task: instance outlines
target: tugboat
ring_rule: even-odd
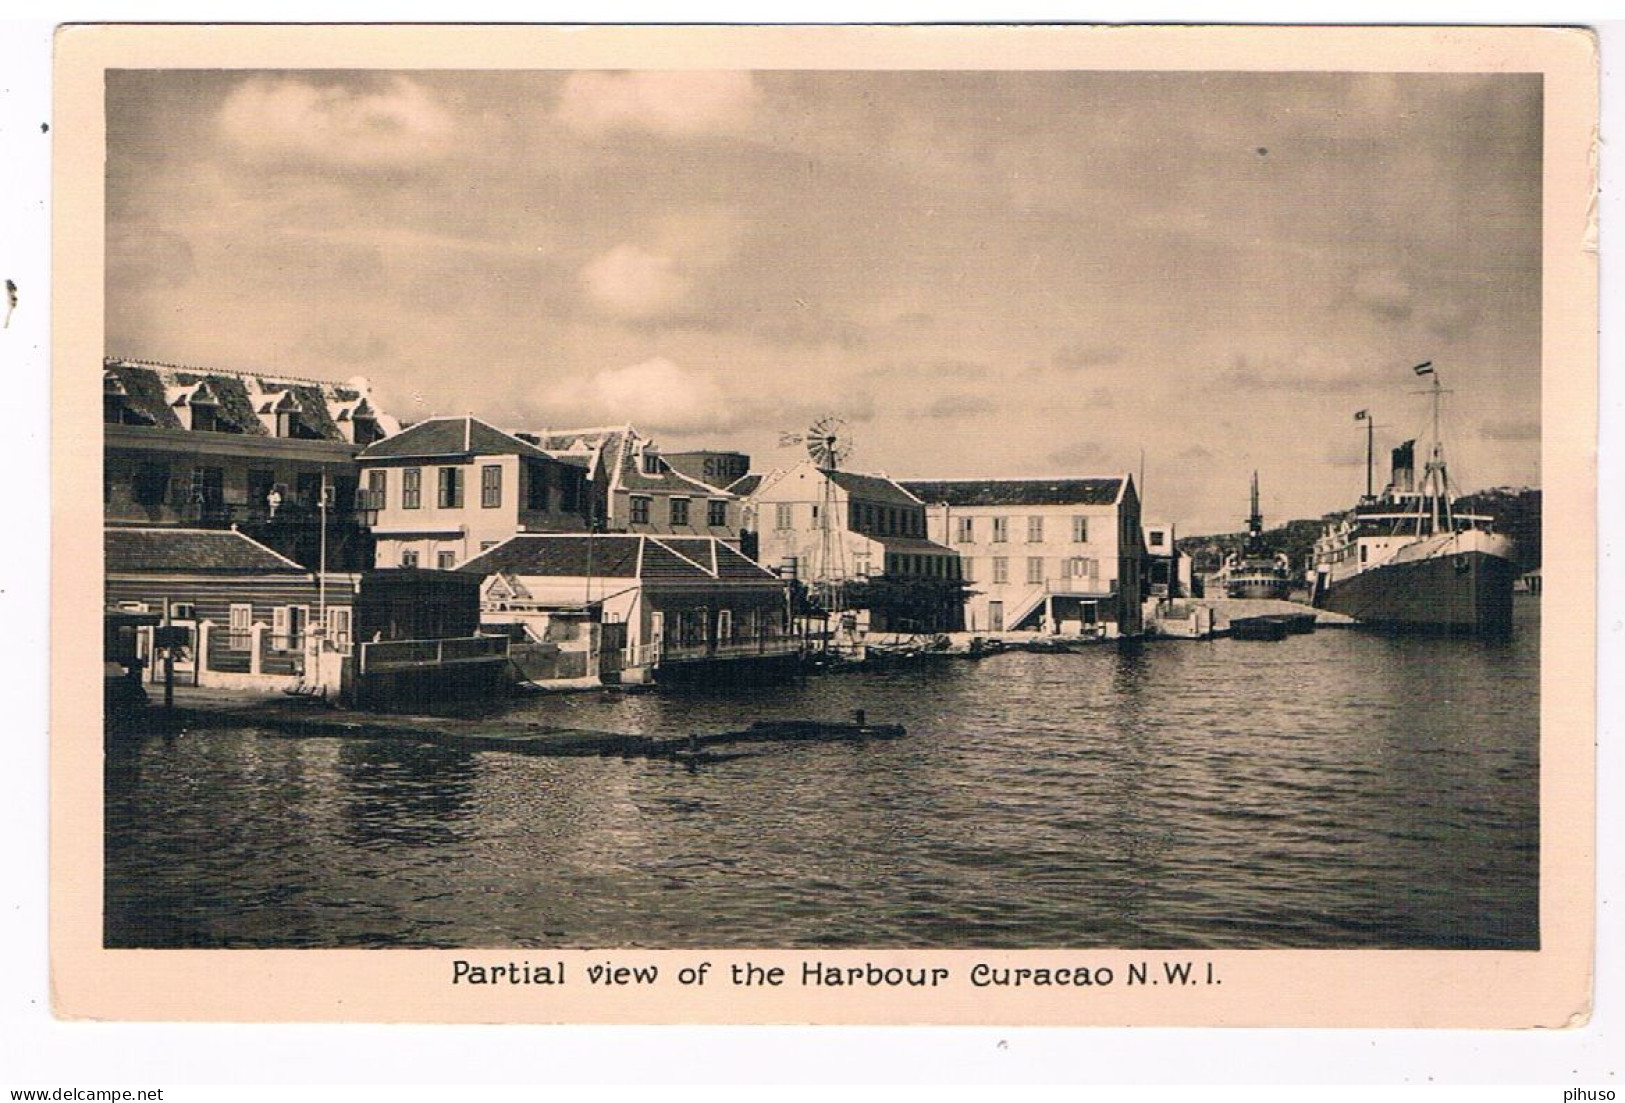
[[[1420,482],[1414,477],[1415,440],[1406,441],[1393,450],[1390,482],[1381,495],[1372,495],[1370,429],[1368,420],[1367,492],[1354,510],[1329,524],[1314,546],[1314,604],[1369,625],[1409,632],[1505,637],[1512,631],[1512,587],[1517,574],[1510,538],[1492,531],[1491,517],[1455,511],[1439,427],[1440,402],[1443,393],[1437,370],[1429,361],[1414,368],[1416,375],[1431,377],[1432,438],[1429,458]]]
[[[1248,521],[1248,535],[1240,552],[1226,557],[1219,573],[1226,598],[1285,599],[1293,586],[1293,579],[1288,558],[1284,554],[1271,553],[1263,537],[1263,520],[1260,512],[1258,478],[1256,470],[1252,476],[1251,495],[1251,511]]]

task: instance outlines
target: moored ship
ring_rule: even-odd
[[[1248,534],[1240,552],[1227,556],[1219,573],[1224,595],[1230,598],[1263,599],[1286,599],[1294,580],[1287,556],[1271,552],[1263,536],[1263,521],[1259,504],[1257,471],[1253,473]]]
[[[1420,480],[1415,477],[1415,440],[1406,441],[1393,450],[1390,480],[1380,495],[1371,494],[1370,422],[1368,418],[1367,493],[1353,511],[1327,526],[1313,547],[1315,605],[1353,617],[1362,624],[1404,631],[1506,637],[1512,630],[1512,587],[1517,574],[1511,539],[1493,531],[1489,516],[1456,511],[1439,431],[1439,403],[1443,393],[1436,370],[1427,362],[1413,370],[1432,379],[1433,429],[1430,456]]]

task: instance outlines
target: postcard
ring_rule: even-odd
[[[62,1018],[234,1021],[1564,1027],[1588,1020],[1593,960],[1597,53],[1588,32],[1526,28],[67,26],[56,41],[51,978]],[[87,684],[99,619],[104,693]]]

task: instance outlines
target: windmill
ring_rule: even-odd
[[[831,476],[852,453],[853,447],[846,421],[838,416],[831,414],[817,418],[804,432],[781,434],[780,447],[804,446],[809,457],[821,473],[820,499],[816,505],[818,540],[808,582],[823,608],[833,611],[838,607],[845,578],[844,545],[835,522],[835,482]]]

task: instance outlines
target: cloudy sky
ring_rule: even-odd
[[[854,467],[918,477],[1102,474],[1146,467],[1148,511],[1194,533],[1239,528],[1254,467],[1271,522],[1347,506],[1363,487],[1364,436],[1352,413],[1372,409],[1381,448],[1418,433],[1427,419],[1410,366],[1432,359],[1449,385],[1453,473],[1469,486],[1539,483],[1540,80],[1525,76],[932,72],[513,73],[157,71],[108,74],[107,354],[373,382],[386,408],[404,419],[470,411],[506,428],[630,422],[668,447],[728,446],[750,452],[760,470],[798,458],[777,437],[831,411],[851,423]]]

